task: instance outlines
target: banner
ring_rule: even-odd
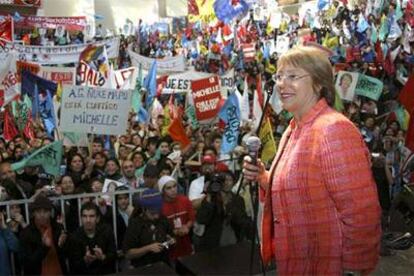
[[[196,116],[199,121],[207,120],[212,118],[216,116],[219,110],[219,103],[221,99],[221,93],[219,79],[216,75],[212,77],[206,78],[198,80],[191,81],[192,91],[192,97],[194,102],[194,106],[196,111]]]
[[[41,0],[0,0],[0,5],[5,5],[20,6],[31,7],[40,8],[41,6]]]
[[[276,144],[274,139],[272,127],[269,118],[267,118],[265,124],[261,125],[263,126],[260,130],[259,136],[262,143],[262,147],[261,160],[265,163],[272,161],[276,153],[277,149]]]
[[[66,30],[71,31],[83,31],[87,25],[87,21],[85,16],[63,17],[57,17],[35,16],[25,16],[21,15],[19,19],[14,21],[15,27],[20,28],[38,28],[53,29],[57,29],[58,26],[62,27]]]
[[[364,75],[365,74],[359,74],[358,81],[355,88],[355,93],[358,95],[364,96],[376,101],[379,99],[382,93],[383,87],[383,82],[378,79]]]
[[[75,67],[59,67],[45,66],[41,66],[40,70],[38,74],[41,77],[48,80],[52,81],[56,83],[61,82],[63,86],[64,85],[73,85],[75,84],[76,76],[76,71]]]
[[[7,42],[4,49],[0,48],[0,61],[3,60],[13,51],[17,52],[17,59],[23,61],[34,62],[40,64],[58,64],[75,63],[79,62],[79,57],[83,50],[89,45],[95,44],[100,45],[105,45],[107,50],[108,58],[114,58],[118,57],[120,40],[119,38],[113,38],[105,40],[96,43],[60,46],[25,46],[17,43]]]
[[[355,89],[358,81],[359,73],[344,71],[339,71],[337,77],[335,85],[335,88],[339,95],[342,100],[351,101],[353,101],[355,93]]]
[[[23,70],[29,71],[34,74],[36,74],[39,72],[40,68],[40,67],[38,64],[21,61],[16,61],[17,72],[20,79],[22,74]]]
[[[185,59],[183,55],[178,55],[173,57],[168,57],[161,59],[156,59],[157,65],[157,73],[159,74],[177,72],[183,72],[186,70],[186,66]],[[141,65],[143,70],[149,71],[154,60],[153,58],[146,57],[134,52],[129,46],[128,51],[133,66],[138,67]]]
[[[191,81],[216,76],[213,74],[208,73],[193,71],[189,71],[179,74],[175,74],[168,76],[166,84],[162,91],[163,94],[182,93],[186,93],[191,90]],[[227,98],[228,92],[234,88],[235,81],[234,76],[234,67],[226,73],[224,75],[220,76],[221,92],[223,98]]]
[[[9,55],[8,59],[6,60],[6,64],[3,71],[0,71],[0,106],[6,105],[19,95],[20,93],[21,84],[16,67],[16,60],[14,55]]]
[[[89,133],[115,135],[125,134],[126,132],[131,101],[132,90],[121,90],[79,86],[64,86],[64,91],[62,97],[60,126],[63,132]]]
[[[17,171],[15,170],[20,170],[27,166],[37,166],[41,165],[47,174],[50,174],[55,176],[59,175],[60,167],[63,154],[63,146],[61,141],[56,141],[49,144],[39,149],[34,152],[29,156],[22,160],[16,163],[12,164],[12,170]]]

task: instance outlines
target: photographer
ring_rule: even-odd
[[[243,199],[239,196],[232,193],[231,191],[234,184],[234,178],[231,172],[225,172],[227,173],[213,174],[206,182],[207,185],[206,194],[196,215],[196,223],[194,227],[194,243],[196,252],[208,250],[218,247],[239,242],[250,235],[251,231],[251,222],[246,213]]]
[[[127,259],[131,260],[131,264],[135,267],[143,266],[161,261],[169,264],[168,251],[169,247],[173,245],[176,241],[172,238],[173,234],[173,230],[167,219],[163,216],[161,216],[162,198],[158,191],[150,194],[148,193],[141,195],[138,197],[126,231],[123,243],[123,250]]]

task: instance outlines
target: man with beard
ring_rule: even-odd
[[[206,188],[207,181],[214,172],[215,168],[216,158],[212,155],[204,155],[202,159],[201,176],[191,182],[188,196],[192,204],[194,209],[197,210],[200,206],[206,194],[204,192]]]
[[[124,160],[122,164],[122,174],[123,176],[119,181],[131,188],[138,188],[139,185],[137,177],[135,175],[135,168],[133,162],[130,160]]]

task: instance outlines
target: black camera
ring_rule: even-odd
[[[209,176],[206,176],[206,181],[208,184],[207,189],[207,193],[213,194],[222,191],[224,183],[224,176],[218,173],[216,173]]]

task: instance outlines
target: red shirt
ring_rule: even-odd
[[[179,228],[184,225],[191,221],[195,221],[195,214],[191,202],[187,196],[182,195],[178,195],[176,199],[171,202],[167,201],[163,201],[163,204],[161,212],[167,218],[174,229]],[[189,235],[180,237],[176,237],[176,245],[171,249],[170,254],[170,258],[174,260],[182,256],[190,255],[192,252],[192,246]]]

